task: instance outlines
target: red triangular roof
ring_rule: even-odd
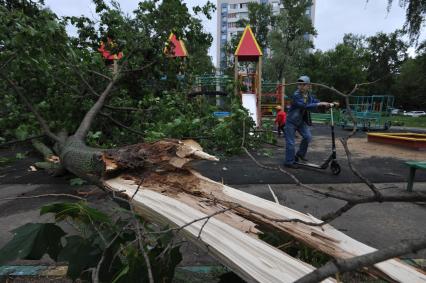
[[[103,41],[101,41],[100,46],[98,49],[99,53],[100,51],[104,59],[109,60],[118,60],[122,58],[124,53],[120,52],[117,54],[111,54],[111,52],[105,49],[105,45]],[[107,44],[111,46],[115,45],[111,39],[109,37],[107,40]]]
[[[246,27],[235,52],[235,56],[242,57],[258,57],[263,55],[260,47],[257,42],[251,29],[250,26],[246,26]]]
[[[172,32],[169,37],[169,40],[166,47],[165,46],[164,53],[166,54],[173,57],[186,57],[187,55],[187,51],[185,47],[184,43],[182,40],[178,40],[174,34]],[[170,41],[173,45],[173,47],[170,46]],[[171,49],[173,50],[168,50]]]

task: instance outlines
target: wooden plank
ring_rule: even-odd
[[[293,282],[304,275],[314,270],[315,268],[290,256],[258,239],[252,237],[214,217],[212,217],[203,228],[199,240],[197,237],[205,221],[198,221],[184,228],[185,235],[198,245],[205,248],[223,264],[228,267],[248,282]],[[137,212],[153,221],[171,224],[175,226],[181,226],[192,221],[208,215],[173,198],[144,187],[137,192],[132,202],[135,206]],[[116,178],[105,182],[108,188],[124,194],[130,198],[138,187],[132,181]],[[335,282],[331,278],[322,282]]]

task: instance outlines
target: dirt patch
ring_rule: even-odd
[[[360,158],[373,157],[389,157],[401,159],[406,160],[426,160],[426,152],[392,145],[370,142],[367,141],[367,138],[357,138],[349,140],[349,147],[351,151],[357,154]]]
[[[397,158],[403,160],[426,160],[426,151],[421,151],[397,146],[385,144],[370,142],[367,141],[367,137],[363,137],[359,138],[358,137],[354,138],[351,138],[348,143],[353,158],[358,159],[362,159],[374,157],[386,157]],[[324,149],[331,151],[331,143],[330,138],[326,137],[316,136],[310,145],[309,150],[310,151],[324,152]],[[336,144],[337,152],[338,156],[345,156],[345,152],[343,147],[340,141],[336,140]]]

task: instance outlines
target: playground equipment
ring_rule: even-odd
[[[180,57],[184,58],[187,57],[188,53],[185,46],[184,42],[182,40],[178,40],[175,34],[171,33],[165,46],[163,51],[167,56],[172,57]]]
[[[188,95],[189,98],[194,98],[198,96],[204,97],[210,104],[218,106],[220,111],[212,113],[214,116],[220,118],[226,117],[230,115],[229,109],[227,109],[226,96],[227,98],[230,90],[232,90],[233,82],[232,78],[228,76],[224,75],[206,75],[202,76],[197,76],[191,92]]]
[[[106,65],[109,66],[114,74],[118,71],[118,67],[117,62],[119,60],[123,57],[123,53],[119,52],[116,54],[111,51],[115,48],[116,48],[116,45],[112,39],[108,37],[106,43],[102,41],[101,40],[100,46],[98,49],[104,59]]]
[[[241,94],[238,84],[235,84],[235,94],[241,96],[243,106],[248,110],[251,116],[256,123],[257,127],[261,125],[261,103],[262,83],[261,79],[262,65],[262,52],[255,38],[250,26],[246,26],[234,55],[235,65],[234,63],[235,73],[235,82],[242,82],[241,87]],[[247,73],[240,73],[239,66],[239,62],[253,62],[255,65],[255,71],[253,74]]]
[[[285,96],[284,89],[285,91],[285,86],[284,82],[280,84],[268,82],[264,82],[262,85],[261,104],[261,117],[275,117],[276,113],[276,107],[280,105],[282,109],[285,109]]]
[[[373,142],[382,143],[400,146],[418,150],[426,150],[426,134],[406,133],[368,133],[368,142]]]
[[[364,130],[388,130],[392,123],[384,118],[390,116],[391,110],[393,108],[394,100],[394,96],[384,95],[374,95],[372,96],[351,96],[349,106],[351,110],[352,114],[356,121],[357,128]],[[342,110],[339,123],[344,128],[353,128],[354,124],[346,110]]]
[[[224,75],[204,75],[202,76],[196,76],[195,82],[193,86],[193,91],[188,96],[193,97],[199,95],[204,95],[217,96],[215,95],[223,96],[227,96],[229,88],[232,86],[233,82],[232,78],[228,76]]]

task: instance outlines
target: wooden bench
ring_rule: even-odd
[[[407,187],[407,191],[410,191],[410,193],[413,189],[413,185],[414,181],[415,173],[417,169],[422,169],[426,170],[426,161],[408,161],[404,163],[408,166],[409,166],[410,170],[409,175]]]

